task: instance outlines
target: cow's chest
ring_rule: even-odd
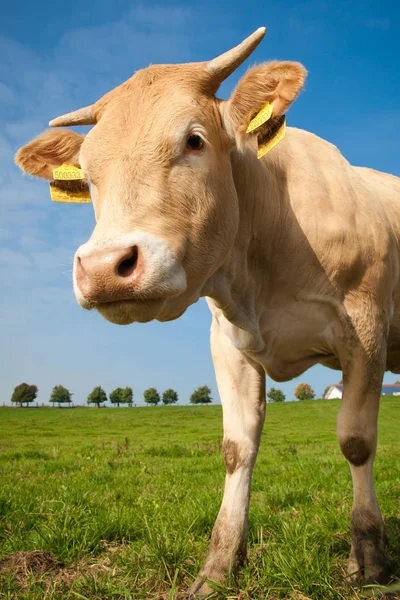
[[[335,311],[327,302],[298,300],[279,306],[279,302],[272,303],[264,309],[258,319],[250,318],[247,325],[240,322],[240,326],[228,321],[225,317],[220,318],[220,324],[235,346],[247,354],[254,360],[263,366],[267,375],[276,381],[286,381],[298,376],[314,364],[321,363],[328,365],[334,368],[340,368],[336,353],[335,335],[341,327]]]

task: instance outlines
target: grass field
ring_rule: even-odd
[[[222,407],[168,407],[75,410],[5,408],[0,410],[0,597],[10,599],[178,599],[199,569],[222,497],[224,469],[221,453]],[[321,599],[364,598],[372,593],[371,589],[351,589],[342,579],[349,548],[348,522],[352,500],[351,477],[335,438],[336,400],[267,405],[267,419],[253,481],[249,536],[249,562],[237,579],[215,594],[215,598],[264,600],[268,598]],[[376,465],[376,486],[388,532],[391,555],[398,576],[400,567],[400,398],[384,398],[381,405],[379,450]]]

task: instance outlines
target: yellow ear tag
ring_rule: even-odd
[[[50,193],[52,201],[56,202],[75,203],[90,203],[91,200],[89,187],[86,182],[82,182],[81,187],[77,187],[77,190],[59,187],[54,183],[50,183]],[[55,181],[71,181],[84,180],[85,178],[83,171],[79,168],[65,163],[57,168],[53,169],[53,177]]]
[[[85,178],[82,169],[65,163],[58,167],[53,170],[53,180],[81,180]]]
[[[58,187],[53,184],[55,183],[50,183],[50,193],[52,201],[56,202],[73,203],[90,203],[91,201],[90,192],[88,186],[86,189],[78,191],[65,190]]]
[[[274,148],[285,136],[286,130],[286,118],[284,118],[282,124],[279,128],[274,136],[270,139],[263,143],[263,142],[259,143],[258,147],[257,158],[260,159],[268,152]]]
[[[263,108],[259,112],[250,122],[246,131],[246,133],[250,133],[262,125],[269,120],[273,111],[273,107],[268,101]]]

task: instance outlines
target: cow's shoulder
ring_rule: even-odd
[[[286,167],[286,197],[281,199],[288,202],[287,218],[291,223],[291,238],[295,248],[310,247],[330,280],[335,280],[343,290],[357,281],[364,281],[372,265],[382,264],[382,271],[391,271],[397,263],[398,249],[397,240],[400,236],[400,179],[371,169],[353,167],[334,145],[311,133],[288,127],[286,145],[281,150],[281,161]]]

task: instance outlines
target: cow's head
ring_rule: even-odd
[[[97,308],[106,319],[119,324],[156,319],[163,320],[176,318],[200,296],[208,280],[222,265],[231,251],[239,226],[239,207],[231,166],[231,151],[243,144],[249,120],[269,101],[275,117],[283,114],[302,88],[306,71],[299,63],[273,62],[254,67],[241,80],[229,101],[222,101],[214,96],[219,86],[251,53],[265,35],[265,29],[261,28],[235,48],[207,63],[152,66],[141,71],[92,105],[51,121],[50,126],[95,125],[85,137],[69,130],[48,131],[18,151],[15,162],[26,172],[50,180],[54,169],[65,162],[81,167],[91,187],[91,194],[97,223],[90,239],[77,250],[74,261],[74,289],[79,304],[86,309]]]

